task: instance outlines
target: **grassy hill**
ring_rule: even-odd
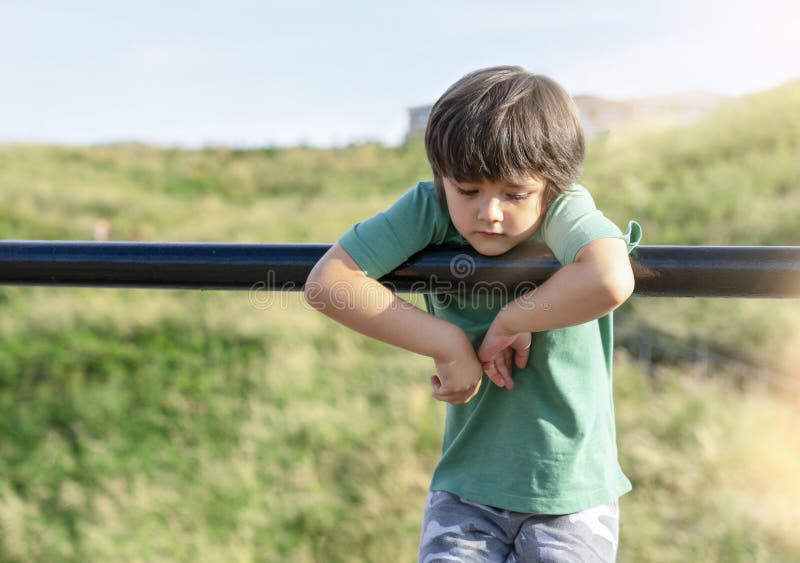
[[[428,396],[429,361],[352,334],[305,307],[296,294],[273,295],[269,308],[245,293],[29,288],[0,289],[0,561],[208,560],[375,561],[414,560],[424,494],[439,448],[444,409]],[[338,150],[290,149],[185,151],[134,145],[95,147],[0,146],[0,239],[89,239],[96,219],[109,220],[112,240],[323,242],[334,240],[348,225],[385,207],[413,183],[430,175],[420,144],[391,148],[366,144]],[[622,561],[798,561],[800,442],[797,432],[797,403],[755,387],[739,392],[724,374],[707,380],[689,377],[685,366],[666,367],[649,380],[622,350],[616,364],[619,440],[622,462],[636,489],[622,499]],[[631,217],[643,224],[646,244],[800,244],[800,82],[727,105],[702,122],[669,130],[628,132],[599,140],[590,145],[584,181],[605,213],[622,226]],[[788,371],[798,363],[797,301],[634,298],[619,315],[649,319],[677,334],[699,333],[773,360]]]
[[[584,180],[597,195],[598,205],[620,224],[628,217],[635,217],[642,224],[647,244],[738,245],[800,245],[800,79],[772,91],[727,103],[701,122],[662,131],[641,131],[607,137],[590,147]],[[705,337],[758,358],[786,373],[800,377],[800,327],[796,303],[767,300],[649,299],[631,301],[623,312],[655,322],[675,335]]]

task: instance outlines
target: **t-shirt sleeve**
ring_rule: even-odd
[[[623,234],[620,229],[597,208],[591,195],[584,187],[576,186],[573,190],[563,195],[556,200],[548,211],[545,220],[543,234],[544,242],[563,266],[572,263],[579,250],[591,241],[603,238],[620,238],[625,240],[629,253],[639,244],[642,234],[641,226],[635,221],[629,221],[627,232]]]
[[[430,245],[441,243],[447,231],[448,221],[446,212],[440,206],[432,182],[420,182],[417,186],[409,190],[389,208],[364,221],[357,223],[341,236],[338,242],[367,275],[377,279],[397,268],[412,255]]]

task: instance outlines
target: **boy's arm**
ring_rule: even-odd
[[[489,330],[478,354],[482,362],[488,362],[507,346],[509,338],[519,333],[538,332],[580,324],[602,317],[617,308],[629,298],[634,288],[634,278],[625,240],[617,238],[601,238],[590,242],[581,248],[573,262],[560,268],[545,282],[535,289],[510,302],[498,313]],[[484,363],[490,376],[491,367]]]
[[[304,293],[306,301],[313,307],[340,323],[365,335],[434,359],[442,386],[437,389],[438,380],[434,381],[434,398],[453,403],[465,403],[477,392],[482,374],[481,366],[465,333],[459,327],[425,312],[403,300],[376,280],[366,275],[340,244],[336,242],[313,268],[307,280]]]
[[[634,289],[634,278],[625,241],[617,238],[603,238],[592,241],[580,249],[573,263],[565,265],[554,273],[549,279],[534,290],[513,301],[498,314],[498,322],[505,330],[513,332],[535,332],[566,327],[590,321],[603,316],[617,308],[629,298]]]

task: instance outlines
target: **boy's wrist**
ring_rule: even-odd
[[[500,336],[512,336],[522,331],[514,329],[513,322],[514,310],[516,307],[515,301],[511,301],[499,311],[492,323],[491,329],[494,334]]]
[[[448,322],[438,334],[433,359],[438,362],[449,362],[458,359],[458,357],[467,351],[474,351],[471,343],[465,332],[458,326]]]

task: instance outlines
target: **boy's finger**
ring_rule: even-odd
[[[488,346],[482,345],[479,349],[477,353],[478,360],[483,363],[491,360],[497,352],[496,350],[490,350]]]
[[[515,387],[515,383],[513,377],[513,368],[510,362],[508,372],[509,376],[508,377],[508,381],[506,382],[506,386],[509,390],[514,388]]]
[[[453,394],[444,388],[439,386],[438,388],[434,388],[434,390],[432,393],[432,397],[439,401],[448,402],[452,398]]]
[[[509,373],[513,379],[513,367],[514,351],[510,348],[506,348],[504,351],[504,358],[507,369]]]
[[[496,370],[495,364],[493,360],[486,361],[482,365],[484,371],[491,381],[502,388],[505,385],[505,381],[501,374]]]
[[[506,366],[510,369],[512,360],[513,352],[514,351],[510,348],[505,348],[502,352],[503,360]]]
[[[504,356],[502,357],[498,357],[482,364],[484,371],[492,382],[501,387],[505,387],[509,389],[514,388],[514,383],[511,374],[510,365],[506,361]]]
[[[489,361],[502,351],[500,343],[494,341],[490,342],[484,341],[479,348],[477,354],[479,361],[484,362]]]
[[[467,389],[459,390],[451,390],[446,383],[442,383],[438,375],[435,374],[430,377],[430,381],[433,388],[432,397],[437,400],[454,404],[462,404],[467,402],[477,394],[481,384],[480,380],[474,385]]]
[[[496,359],[496,363],[498,370],[500,374],[503,379],[504,384],[503,386],[509,389],[513,388],[514,384],[511,375],[510,363],[507,359],[505,353],[502,356]]]
[[[447,396],[436,392],[432,392],[432,397],[437,400],[443,402],[449,402]]]
[[[447,392],[442,392],[436,391],[431,395],[437,400],[453,404],[462,404],[468,402],[476,392],[476,389],[465,393]]]
[[[515,357],[515,363],[518,368],[523,368],[527,365],[530,355],[530,347],[523,350],[517,351]]]

